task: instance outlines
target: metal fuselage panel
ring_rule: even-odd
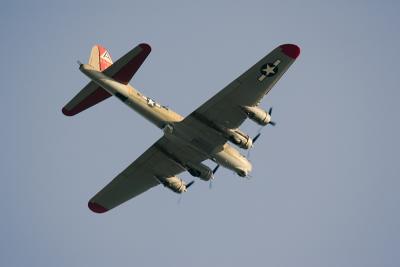
[[[96,70],[89,65],[83,64],[79,68],[83,73],[108,92],[118,98],[124,103],[161,129],[165,127],[167,124],[182,121],[184,117],[164,106],[162,106],[151,99],[145,96],[128,84],[129,85],[121,84],[112,78],[107,76],[101,72]]]
[[[182,116],[168,108],[157,103],[142,94],[130,85],[121,84],[112,78],[107,76],[101,72],[96,70],[89,65],[82,64],[79,69],[87,76],[100,86],[110,93],[158,127],[164,129],[168,124],[175,129],[169,135],[169,139],[178,143],[184,143],[194,148],[200,153],[207,155],[207,157],[214,160],[221,165],[236,172],[242,176],[246,176],[252,169],[250,162],[244,157],[237,150],[227,143],[226,139],[222,135],[216,131],[211,129],[206,125],[195,120],[189,123],[189,125],[185,125],[178,123],[184,120]],[[216,148],[214,144],[218,144]],[[164,131],[167,136],[168,134]]]

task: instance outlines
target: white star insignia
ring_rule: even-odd
[[[275,74],[275,70],[274,72],[275,66],[273,66],[267,65],[266,68],[263,69],[263,71],[267,72],[265,73],[267,76],[271,74]]]
[[[155,103],[152,99],[148,98],[147,100],[149,101],[147,101],[149,106],[154,106],[155,104]]]

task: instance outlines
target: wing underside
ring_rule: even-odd
[[[292,44],[284,44],[275,49],[218,93],[202,105],[185,119],[187,121],[194,119],[194,117],[200,115],[216,124],[232,129],[239,127],[247,117],[240,106],[258,106],[261,100],[270,90],[300,54],[300,48]]]
[[[91,210],[97,213],[102,213],[107,211],[142,193],[159,184],[159,182],[155,177],[170,177],[180,173],[185,170],[172,159],[162,152],[158,147],[161,142],[165,141],[161,138],[114,179],[91,199],[88,205]]]
[[[155,143],[136,160],[123,171],[89,201],[88,205],[91,210],[97,213],[103,213],[152,188],[160,183],[158,178],[175,176],[180,173],[186,170],[184,166],[186,162],[199,163],[206,159],[206,157],[198,154],[194,150],[187,146],[170,141],[166,137],[162,137]]]

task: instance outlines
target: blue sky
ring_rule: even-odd
[[[204,1],[198,4],[184,1],[14,1],[3,4],[0,13],[1,50],[3,62],[0,66],[2,84],[0,92],[1,143],[0,232],[0,266],[270,266],[399,266],[400,227],[399,202],[399,134],[398,117],[400,40],[398,30],[400,5],[395,1]],[[108,48],[114,60],[140,42],[149,42],[153,50],[131,83],[146,95],[184,115],[188,114],[274,48],[282,43],[296,43],[302,48],[301,56],[261,103],[265,109],[273,106],[277,127],[266,127],[251,155],[254,171],[250,180],[242,179],[227,170],[220,169],[211,191],[207,183],[197,182],[177,205],[178,196],[162,187],[158,187],[104,215],[93,214],[87,207],[87,200],[163,134],[158,129],[114,98],[71,118],[63,116],[60,108],[89,81],[79,72],[76,60],[86,61],[92,45],[99,43]],[[250,122],[241,127],[252,136],[257,132],[258,127]],[[190,181],[189,173],[181,176]]]

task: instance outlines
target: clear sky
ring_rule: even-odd
[[[0,266],[247,266],[311,267],[400,266],[399,119],[400,4],[396,1],[195,1],[52,1],[7,1],[0,8],[1,57],[0,74],[2,82],[0,92],[1,143],[0,176]],[[302,48],[300,57],[261,103],[264,108],[274,107],[273,119],[278,123],[277,127],[266,127],[251,155],[254,171],[250,180],[243,179],[221,168],[211,189],[199,179],[178,205],[179,196],[159,186],[104,215],[94,214],[87,207],[87,200],[150,146],[163,132],[115,99],[110,99],[72,118],[63,116],[61,109],[89,80],[79,72],[76,60],[86,61],[92,45],[99,43],[106,46],[115,60],[140,42],[148,42],[154,49],[131,83],[148,96],[184,115],[188,114],[274,48],[282,43],[296,43]],[[252,123],[246,123],[242,129],[253,136],[259,128]],[[189,173],[181,177],[191,181]]]

